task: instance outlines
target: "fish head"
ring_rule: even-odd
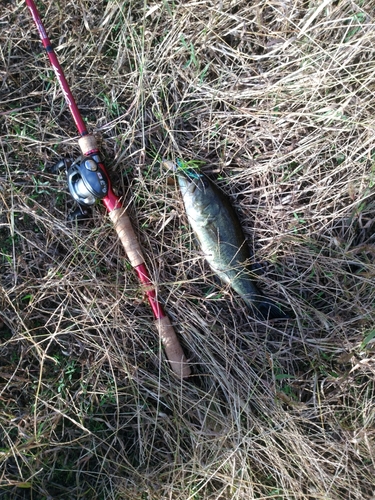
[[[205,219],[215,217],[220,209],[214,185],[209,180],[205,175],[194,170],[190,169],[176,171],[179,186],[187,212],[194,216],[196,220],[202,217]]]

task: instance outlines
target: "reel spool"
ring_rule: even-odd
[[[93,156],[83,157],[83,158],[72,164],[66,169],[68,186],[70,192],[75,201],[81,205],[88,206],[93,205],[96,201],[104,198],[108,192],[108,181],[105,171],[101,168],[99,156],[95,155]]]
[[[64,169],[66,172],[69,191],[74,200],[78,203],[79,209],[74,211],[69,217],[69,219],[86,218],[88,214],[86,207],[94,205],[97,200],[101,200],[108,194],[109,182],[105,171],[101,164],[100,157],[97,155],[79,157],[77,160],[64,159],[60,160],[51,170],[56,173]]]

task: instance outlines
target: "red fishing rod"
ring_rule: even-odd
[[[157,299],[155,287],[152,283],[146,267],[142,251],[128,215],[123,207],[119,198],[113,191],[109,176],[101,159],[95,137],[89,133],[83,120],[43,24],[35,4],[33,0],[25,0],[39,32],[40,37],[65,98],[77,128],[81,136],[78,142],[83,156],[75,161],[65,159],[60,161],[55,167],[55,171],[65,169],[70,193],[78,205],[79,211],[74,214],[79,218],[87,215],[87,208],[94,204],[98,199],[104,203],[129,260],[145,290],[146,294],[154,315],[156,325],[167,357],[173,372],[182,378],[189,376],[191,372],[178,339],[169,319]]]

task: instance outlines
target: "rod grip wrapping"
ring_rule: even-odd
[[[118,208],[110,212],[109,215],[113,223],[119,238],[125,250],[127,256],[132,266],[135,267],[144,263],[144,258],[142,254],[142,251],[135,233],[130,219],[123,208]]]
[[[168,317],[166,316],[156,320],[155,323],[157,329],[167,358],[174,373],[180,378],[185,378],[191,375],[191,370],[185,356],[174,329]]]

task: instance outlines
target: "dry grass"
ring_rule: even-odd
[[[44,2],[40,11],[85,119],[97,135],[116,187],[126,200],[162,298],[194,366],[195,376],[182,384],[173,379],[167,369],[152,322],[152,315],[101,206],[97,206],[91,222],[77,227],[65,221],[72,204],[64,180],[49,173],[45,166],[78,152],[75,129],[23,1],[2,1],[0,15],[0,198],[0,320],[0,499],[242,499],[365,500],[375,497],[374,228],[375,2],[358,0],[312,1],[237,0],[167,1],[149,3],[129,0]],[[261,285],[272,296],[282,298],[295,310],[296,320],[274,324],[250,323],[241,300],[214,279],[194,243],[176,186],[169,184],[158,163],[161,157],[204,160],[206,170],[231,197],[262,268]]]

